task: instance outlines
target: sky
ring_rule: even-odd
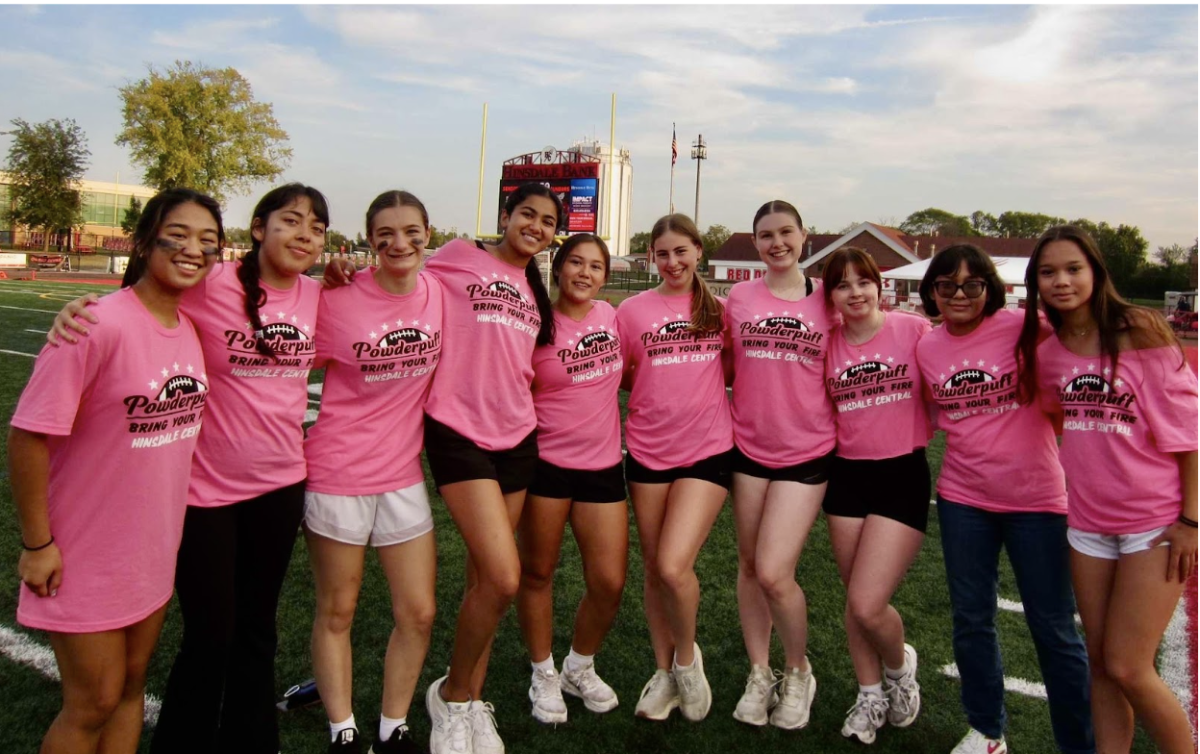
[[[806,225],[828,233],[862,220],[896,225],[914,211],[933,206],[959,214],[1016,210],[1138,226],[1151,245],[1189,244],[1197,237],[1197,6],[915,6],[372,5],[0,6],[0,130],[12,119],[74,118],[87,134],[92,155],[88,179],[139,183],[142,174],[114,139],[122,126],[118,88],[178,59],[239,70],[288,133],[294,156],[282,178],[313,184],[331,200],[331,228],[352,235],[361,230],[367,203],[385,189],[404,188],[422,197],[437,228],[475,231],[483,105],[488,105],[483,232],[494,215],[502,160],[550,145],[562,149],[583,138],[608,142],[611,95],[616,94],[616,144],[632,152],[634,232],[646,230],[669,208],[671,123],[676,125],[681,152],[674,176],[676,209],[693,212],[697,164],[688,158],[690,142],[703,133],[709,156],[701,168],[700,223],[746,232],[760,203],[780,197],[800,207]],[[263,185],[226,203],[226,225],[244,228]],[[11,137],[0,135],[0,156],[7,153]]]

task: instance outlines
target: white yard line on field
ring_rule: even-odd
[[[6,309],[22,311],[34,312],[52,314],[58,314],[59,310],[47,310],[35,309],[24,307],[20,307],[4,305],[0,305],[0,309]]]
[[[1036,698],[1045,699],[1047,698],[1044,684],[1006,676],[1004,680],[1004,686],[1006,691],[1017,693]],[[952,663],[941,667],[942,674],[956,679],[960,678],[956,664]]]
[[[0,349],[0,353],[10,354],[14,355],[23,356],[31,358],[36,358],[38,354],[33,354],[22,352],[3,349]]]
[[[55,657],[51,649],[38,643],[31,638],[0,623],[0,653],[14,661],[32,668],[51,680],[57,681],[61,680]],[[152,728],[156,723],[161,707],[161,700],[147,693],[144,704],[144,723]]]

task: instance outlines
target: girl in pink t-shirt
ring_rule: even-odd
[[[1004,308],[1006,289],[989,256],[973,245],[957,243],[934,255],[919,288],[926,314],[943,317],[943,324],[918,341],[917,357],[928,400],[937,410],[937,426],[946,432],[945,452],[937,483],[937,512],[953,619],[953,649],[961,681],[961,697],[970,728],[952,754],[981,751],[1006,752],[1003,672],[995,624],[1000,549],[1007,551],[1046,685],[1051,719],[1057,746],[1065,752],[1094,751],[1086,652],[1076,627],[1067,553],[1066,490],[1050,420],[1037,407],[1018,403],[1016,347],[1024,316]]]
[[[738,600],[743,638],[752,667],[743,694],[732,715],[746,724],[794,730],[807,726],[816,683],[806,655],[808,626],[805,596],[795,577],[797,563],[824,496],[836,440],[833,407],[824,388],[824,371],[831,324],[824,295],[798,267],[806,236],[800,213],[788,202],[777,200],[761,205],[753,220],[754,243],[767,270],[763,278],[734,285],[727,306],[733,370],[732,416],[734,431],[733,497],[738,546]],[[781,679],[769,666],[771,627],[777,629],[786,657]]]
[[[432,517],[421,466],[424,405],[442,347],[442,297],[439,283],[421,270],[430,228],[426,209],[417,197],[406,191],[387,191],[375,198],[366,212],[367,241],[378,256],[378,266],[356,276],[351,286],[322,290],[316,337],[316,365],[326,367],[320,414],[305,443],[308,472],[304,526],[316,590],[316,611],[312,635],[312,655],[317,687],[330,723],[332,740],[350,752],[359,737],[351,706],[351,629],[359,596],[367,544],[374,545],[389,586],[395,624],[384,660],[381,720],[373,750],[381,754],[413,745],[406,718],[427,651],[435,608],[436,556]]]
[[[608,248],[598,236],[584,233],[571,236],[556,254],[551,268],[558,290],[554,313],[554,341],[534,351],[533,397],[538,426],[538,460],[518,530],[522,575],[516,610],[533,667],[530,694],[533,717],[544,724],[567,721],[563,692],[581,698],[589,711],[606,712],[618,706],[617,695],[596,673],[594,658],[616,615],[625,581],[628,544],[628,521],[622,459],[618,392],[623,370],[615,310],[607,302],[594,300],[608,278],[610,263]],[[570,651],[563,662],[561,676],[555,670],[552,649],[553,627],[552,585],[568,517],[582,558],[586,590],[576,613]]]
[[[196,448],[175,581],[184,625],[182,643],[170,675],[150,749],[157,754],[238,750],[279,751],[279,739],[275,705],[274,662],[278,600],[303,512],[305,472],[302,426],[307,405],[307,378],[314,359],[320,283],[305,275],[323,248],[329,214],[325,197],[314,188],[292,182],[269,191],[256,203],[251,222],[252,249],[237,264],[219,265],[207,279],[184,295],[180,308],[194,321],[204,352],[211,385],[204,427]],[[69,330],[87,331],[71,314],[96,319],[82,308],[86,297],[68,305],[56,320],[55,334],[74,342]]]
[[[1189,720],[1177,697],[1156,673],[1155,654],[1187,580],[1195,572],[1197,547],[1197,381],[1165,320],[1155,311],[1127,303],[1116,291],[1095,242],[1083,229],[1068,225],[1049,228],[1037,242],[1025,275],[1029,301],[1020,346],[1022,361],[1021,382],[1027,402],[1039,399],[1062,423],[1061,457],[1068,484],[1068,513],[1071,572],[1091,666],[1091,701],[1098,751],[1129,750],[1137,715],[1161,752],[1193,752],[1194,746]],[[1038,300],[1056,333],[1038,347]]]
[[[17,615],[20,624],[48,631],[62,679],[63,707],[42,741],[42,751],[135,751],[141,733],[146,669],[161,629],[171,593],[186,504],[189,473],[209,387],[203,354],[191,320],[179,308],[184,292],[204,281],[225,239],[218,202],[188,189],[168,189],[147,201],[133,236],[133,251],[120,290],[96,304],[103,320],[84,345],[66,349],[44,348],[13,416],[8,441],[8,463],[24,548],[17,566],[22,583]]]
[[[700,587],[694,570],[694,562],[726,498],[730,481],[730,452],[733,442],[723,365],[725,310],[695,271],[702,255],[701,237],[692,220],[678,213],[660,218],[652,228],[649,253],[662,281],[657,287],[626,300],[617,311],[626,385],[630,390],[626,428],[626,472],[640,538],[645,575],[645,609],[658,669],[643,689],[635,714],[651,720],[665,720],[676,706],[687,720],[702,720],[710,710],[712,697],[695,636]]]
[[[824,503],[832,547],[847,594],[844,621],[860,692],[843,725],[842,734],[870,745],[885,722],[901,728],[912,724],[920,710],[916,649],[905,642],[905,626],[890,600],[920,550],[928,516],[931,473],[925,456],[930,430],[916,359],[917,342],[932,328],[923,316],[880,310],[881,274],[872,256],[860,248],[842,247],[829,257],[824,268],[825,298],[844,321],[832,333],[825,373],[827,388],[837,410],[837,450]]]

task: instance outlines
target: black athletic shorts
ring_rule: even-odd
[[[830,479],[823,504],[826,515],[860,518],[876,515],[892,519],[922,532],[926,531],[930,505],[931,485],[928,464],[924,448],[919,448],[911,453],[900,457],[876,460],[855,460],[835,457],[831,468]]]
[[[536,463],[533,480],[528,489],[528,494],[553,499],[568,499],[578,503],[606,503],[625,502],[627,498],[622,462],[602,470],[579,470],[562,468],[539,458]]]
[[[830,467],[835,454],[834,450],[824,456],[787,467],[776,469],[765,466],[751,459],[735,446],[732,472],[774,481],[784,481],[797,482],[809,485],[819,485],[828,481]]]
[[[425,450],[437,488],[459,482],[481,479],[497,480],[503,494],[527,489],[532,480],[537,457],[536,428],[515,447],[507,450],[491,451],[481,448],[465,436],[426,415],[424,421],[424,438]]]
[[[630,483],[659,484],[670,483],[682,478],[693,478],[713,483],[728,490],[731,484],[731,470],[733,449],[702,459],[692,465],[661,470],[651,470],[636,460],[632,453],[627,453],[625,465],[626,478]]]

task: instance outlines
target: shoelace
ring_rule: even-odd
[[[894,681],[888,678],[888,686],[897,690],[889,695],[889,702],[891,707],[906,715],[911,712],[911,701],[914,693],[920,689],[912,673]]]
[[[640,701],[648,696],[662,695],[669,686],[670,676],[656,673],[646,685],[643,689],[638,701]]]
[[[589,664],[581,668],[573,670],[569,672],[571,682],[582,692],[586,694],[600,689],[602,683],[594,669],[594,665]]]
[[[874,694],[859,694],[855,704],[847,713],[852,716],[852,728],[856,730],[864,730],[870,725],[876,728],[882,727],[888,708],[887,700]]]
[[[485,739],[489,744],[500,742],[494,715],[494,706],[489,702],[472,704],[471,713],[478,718],[481,725],[473,725],[473,733]]]
[[[796,706],[800,707],[805,685],[800,677],[795,675],[788,675],[783,678],[780,683],[780,699],[779,704],[783,707]]]
[[[450,708],[447,716],[448,720],[447,729],[447,743],[451,752],[467,752],[471,733],[470,709],[466,709],[461,711]]]
[[[535,672],[533,685],[538,702],[556,700],[562,693],[556,694],[555,691],[560,688],[560,683],[559,678],[556,672],[552,670],[548,671],[537,669]]]
[[[750,697],[751,702],[758,704],[767,699],[776,683],[774,680],[763,674],[756,673],[752,673],[749,678],[746,684],[744,695]]]
[[[699,684],[698,677],[698,673],[692,672],[695,670],[695,666],[689,669],[678,669],[675,673],[676,680],[681,696],[689,696]]]

